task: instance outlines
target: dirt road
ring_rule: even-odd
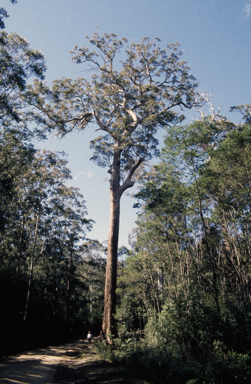
[[[79,354],[83,346],[85,346],[86,342],[81,340],[74,343],[69,343],[62,346],[52,347],[31,351],[16,357],[9,357],[1,361],[0,362],[0,383],[41,384],[53,384],[53,377],[57,366],[61,361],[73,359],[76,354]]]
[[[55,383],[62,384],[73,384],[77,383],[90,384],[104,384],[108,383],[121,384],[148,384],[147,382],[130,376],[130,372],[126,372],[121,370],[113,364],[100,358],[97,354],[93,345],[89,348],[86,340],[80,340],[73,343],[69,343],[61,346],[53,347],[31,351],[16,357],[8,357],[0,362],[0,383],[35,384],[51,384]]]

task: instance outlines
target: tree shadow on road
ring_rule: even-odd
[[[10,359],[1,362],[0,367],[0,383],[18,383],[22,384],[33,383],[39,384],[40,383],[48,383],[48,377],[53,375],[52,370],[52,366],[40,360],[28,359],[20,361],[13,360],[12,362]]]
[[[123,370],[119,368],[114,364],[108,361],[100,360],[95,352],[96,351],[90,351],[86,356],[86,360],[80,363],[75,362],[71,361],[67,363],[63,362],[60,364],[58,366],[54,376],[54,383],[63,384],[105,384],[109,383],[118,384],[143,384],[147,382],[133,378],[128,371]],[[90,361],[90,359],[95,359],[96,354],[96,360]]]

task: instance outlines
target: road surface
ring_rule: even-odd
[[[69,343],[62,346],[50,347],[42,349],[39,349],[25,353],[15,357],[10,357],[6,358],[0,362],[0,383],[35,384],[53,384],[53,378],[56,367],[62,360],[69,360],[75,358],[77,354],[79,354],[84,346],[86,346],[87,342],[79,340],[79,342]]]

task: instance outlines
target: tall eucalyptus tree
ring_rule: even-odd
[[[133,43],[126,47],[127,43],[127,38],[120,39],[114,34],[108,34],[100,35],[95,33],[92,38],[88,38],[90,44],[94,46],[95,50],[91,51],[86,47],[79,48],[75,47],[72,53],[73,59],[78,64],[86,64],[93,73],[91,82],[84,78],[80,78],[73,80],[64,78],[55,82],[51,90],[41,82],[36,81],[34,86],[27,93],[27,102],[34,107],[34,112],[40,124],[43,123],[48,131],[56,131],[59,135],[63,136],[76,129],[83,130],[91,122],[95,123],[100,134],[90,143],[93,153],[92,160],[102,167],[107,167],[110,175],[110,223],[108,243],[103,323],[102,329],[105,335],[114,333],[114,318],[116,299],[117,260],[120,210],[120,200],[123,193],[134,184],[133,176],[142,163],[157,154],[157,146],[158,142],[155,136],[158,128],[176,123],[184,117],[178,113],[177,107],[191,108],[201,103],[201,98],[195,90],[197,85],[195,79],[189,72],[189,68],[182,59],[178,44],[171,44],[162,49],[158,46],[160,40],[156,38],[152,40],[144,38],[141,43]],[[123,48],[122,63],[118,59],[118,54]]]

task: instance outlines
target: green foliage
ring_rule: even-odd
[[[3,19],[8,17],[8,14],[4,8],[0,8],[0,29],[4,29],[5,28],[5,24]]]
[[[5,27],[5,25],[3,19],[9,17],[9,16],[5,9],[4,8],[0,8],[0,29],[4,29]],[[17,0],[10,0],[13,4],[17,3]]]
[[[131,366],[135,362],[150,374],[146,367],[159,364],[160,372],[154,374],[153,382],[163,382],[171,376],[170,383],[194,382],[211,384],[215,383],[250,382],[250,350],[251,346],[250,323],[250,176],[251,169],[250,157],[250,106],[236,107],[243,113],[244,123],[236,125],[219,115],[205,117],[186,126],[176,126],[168,129],[160,163],[143,175],[142,186],[137,196],[141,210],[134,233],[133,249],[124,264],[123,273],[119,279],[118,291],[120,299],[117,312],[119,323],[123,330],[124,339],[127,332],[136,331],[141,314],[133,311],[134,303],[145,308],[143,326],[140,331],[144,338],[137,347],[137,353],[129,352],[126,346],[116,356],[126,354],[124,360]],[[167,364],[175,361],[174,369]],[[162,367],[163,356],[163,366],[168,367],[168,374]],[[139,363],[141,352],[144,357]],[[178,370],[176,364],[178,360],[180,365]],[[162,351],[159,357],[156,351]],[[133,314],[133,322],[129,318]]]
[[[55,81],[51,90],[43,82],[35,81],[33,86],[29,86],[26,95],[26,100],[31,106],[36,105],[37,111],[33,111],[35,119],[48,131],[55,130],[59,135],[63,136],[74,129],[84,130],[90,122],[96,122],[97,130],[102,132],[90,143],[93,153],[92,159],[100,166],[107,167],[112,171],[113,160],[118,156],[121,187],[121,193],[131,186],[131,178],[140,164],[158,153],[157,148],[158,141],[154,138],[158,128],[175,123],[184,117],[173,110],[176,106],[190,108],[201,104],[202,99],[195,90],[197,84],[193,76],[189,74],[189,68],[182,59],[178,44],[169,44],[163,51],[157,46],[159,39],[144,38],[142,43],[133,43],[127,47],[127,38],[120,39],[114,34],[108,34],[100,35],[95,33],[92,38],[86,37],[96,50],[92,51],[87,47],[75,48],[71,53],[74,61],[79,64],[89,64],[94,73],[90,82],[84,78],[73,80],[65,78]],[[118,65],[119,53],[124,50],[125,58],[122,63]]]
[[[86,209],[83,199],[78,190],[64,184],[71,176],[64,158],[50,151],[39,151],[26,141],[28,136],[13,128],[2,126],[0,133],[0,185],[1,203],[0,216],[1,220],[0,233],[0,298],[1,328],[5,330],[1,345],[0,356],[53,342],[61,342],[75,335],[84,336],[90,326],[99,329],[103,302],[103,292],[105,265],[102,255],[102,247],[96,247],[96,258],[95,262],[86,258],[86,254],[91,251],[91,244],[82,245],[87,231],[91,228],[92,221],[86,219]],[[90,280],[93,284],[92,313],[90,313]],[[32,324],[32,330],[28,329]]]
[[[28,42],[16,33],[8,34],[3,30],[0,35],[0,73],[0,195],[1,199],[0,216],[0,318],[2,333],[0,356],[53,342],[57,343],[73,337],[85,335],[89,326],[99,329],[103,302],[103,291],[105,267],[102,247],[97,245],[95,260],[86,256],[95,246],[86,243],[86,233],[91,229],[92,221],[86,218],[87,213],[83,197],[76,188],[65,186],[71,177],[64,155],[48,151],[36,150],[31,143],[32,133],[31,127],[32,115],[24,99],[24,94],[27,89],[27,81],[32,77],[44,79],[45,63],[42,53],[31,48]],[[2,8],[0,14],[0,27],[3,26],[1,16],[8,16]],[[96,274],[95,280],[90,274]]]
[[[113,339],[113,346],[107,345],[105,341],[101,342],[96,345],[99,354],[104,358],[116,363],[125,369],[130,369],[130,372],[136,376],[143,378],[153,383],[162,383],[183,384],[193,383],[208,384],[243,383],[250,383],[250,354],[238,354],[232,351],[223,352],[222,347],[222,343],[218,342],[215,343],[215,349],[213,353],[205,359],[202,355],[197,361],[191,359],[186,362],[178,356],[173,353],[172,346],[162,344],[154,345],[145,340],[137,341],[135,337],[123,340],[119,339]]]
[[[9,34],[2,30],[0,33],[0,116],[1,122],[6,122],[10,118],[20,123],[22,115],[24,121],[25,112],[20,113],[24,105],[20,92],[23,93],[26,89],[27,80],[32,77],[36,77],[38,79],[43,79],[45,70],[45,60],[43,55],[41,52],[31,48],[28,42],[22,37],[15,33]]]
[[[81,249],[82,257],[83,262],[81,266],[81,275],[84,282],[85,288],[81,291],[81,296],[85,298],[85,305],[82,309],[82,316],[87,324],[90,324],[89,328],[97,330],[99,332],[101,328],[101,321],[103,313],[104,291],[106,262],[104,256],[104,247],[97,241],[90,240],[85,242]]]

